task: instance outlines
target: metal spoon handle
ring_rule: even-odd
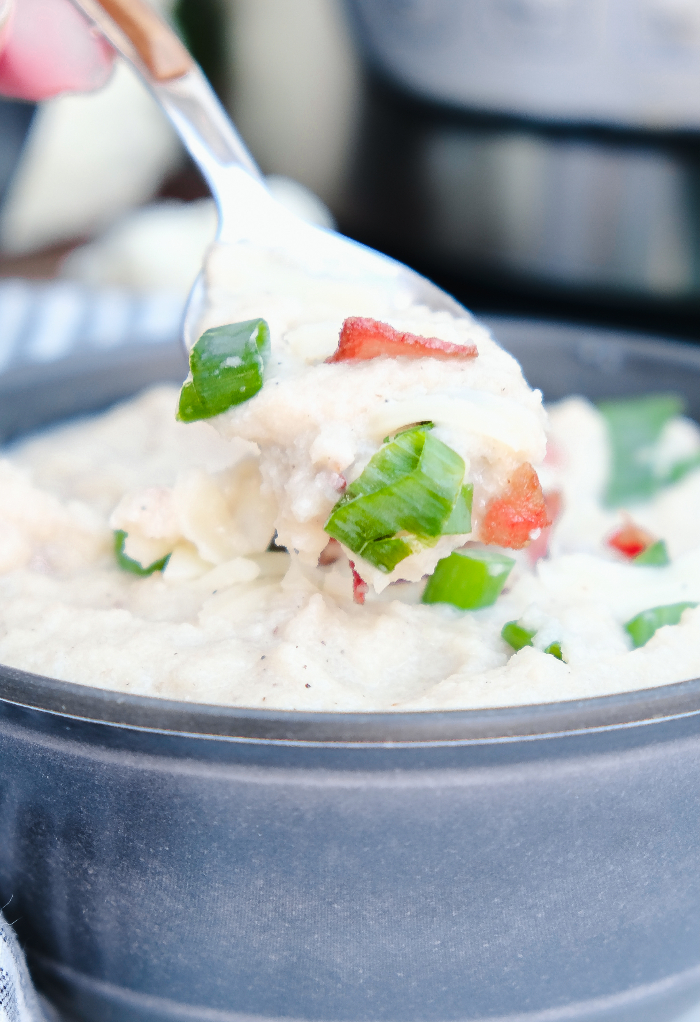
[[[126,37],[146,68],[151,78],[158,82],[162,82],[181,77],[194,67],[194,60],[177,37],[155,12],[141,0],[100,0],[94,7],[107,16],[99,26],[107,36],[111,20]],[[120,49],[119,41],[108,35],[109,40]],[[81,4],[84,10],[88,9],[88,4]]]
[[[142,0],[73,0],[74,4],[104,36],[118,52],[134,66],[162,106],[191,155],[201,170],[216,198],[222,167],[238,166],[256,179],[261,180],[260,171],[201,70],[172,29]]]

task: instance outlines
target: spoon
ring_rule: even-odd
[[[243,243],[272,251],[309,271],[341,281],[380,283],[385,296],[399,308],[415,303],[461,316],[467,313],[457,301],[422,276],[397,261],[331,231],[306,223],[269,195],[260,171],[202,72],[173,30],[142,0],[73,0],[74,4],[139,73],[167,115],[208,184],[218,207],[218,241],[225,244]],[[183,327],[185,346],[193,347],[207,296],[202,272],[193,286],[187,305]]]

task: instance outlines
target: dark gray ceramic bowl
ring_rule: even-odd
[[[487,1019],[514,1022],[667,1022],[700,999],[700,680],[612,697],[513,709],[387,715],[321,714],[224,709],[113,694],[0,668],[0,903],[8,903],[38,983],[71,1018],[95,1022],[223,1022],[273,1018],[330,1022],[443,1022]],[[548,399],[579,391],[595,397],[668,388],[686,394],[692,414],[700,415],[700,353],[697,349],[551,325],[501,320],[495,330]],[[44,367],[20,378],[0,380],[0,433],[24,428],[114,399],[153,379],[182,372],[176,349],[163,359]]]

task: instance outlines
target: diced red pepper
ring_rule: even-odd
[[[353,585],[353,598],[355,603],[358,604],[363,605],[365,601],[365,596],[369,587],[356,570],[353,561],[349,561],[352,573]]]
[[[538,477],[531,463],[525,462],[514,471],[503,494],[490,500],[480,527],[480,538],[485,543],[518,550],[528,545],[532,531],[545,528],[551,524]]]
[[[607,545],[619,552],[629,559],[636,557],[655,542],[655,537],[642,528],[635,525],[632,521],[628,521],[623,527],[611,535],[607,540]]]
[[[344,322],[341,328],[337,350],[325,361],[329,363],[369,360],[382,356],[415,358],[428,357],[445,360],[450,359],[470,359],[479,355],[476,346],[454,344],[435,337],[428,338],[397,330],[386,323],[363,317],[349,317]]]
[[[531,542],[528,548],[528,558],[533,565],[540,559],[546,557],[548,553],[552,527],[561,513],[562,507],[562,495],[560,491],[551,491],[544,495],[545,508],[552,524],[543,528],[539,537]]]

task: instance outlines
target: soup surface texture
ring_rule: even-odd
[[[28,671],[101,688],[214,704],[301,710],[370,711],[493,707],[574,699],[666,684],[700,676],[700,548],[696,511],[700,501],[700,430],[669,397],[599,407],[575,396],[545,410],[516,363],[475,319],[386,304],[376,288],[317,281],[313,287],[281,263],[256,266],[235,251],[215,248],[209,263],[211,300],[201,330],[225,327],[223,343],[236,343],[205,379],[194,364],[189,391],[163,385],[91,419],[63,425],[14,445],[0,462],[0,662]],[[261,379],[242,400],[219,409],[219,380],[249,386],[257,365]]]

